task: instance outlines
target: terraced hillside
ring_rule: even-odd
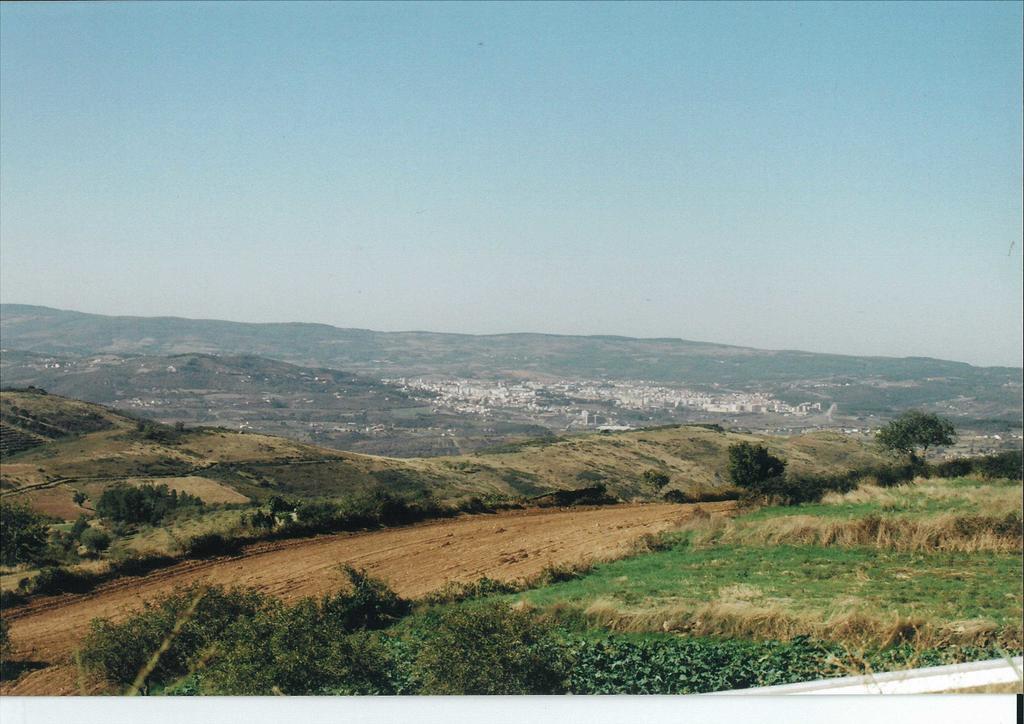
[[[84,404],[63,400],[56,402],[40,390],[29,389],[22,396],[6,395],[0,397],[0,455],[6,457],[43,444],[75,435],[106,429],[113,425],[108,414]]]

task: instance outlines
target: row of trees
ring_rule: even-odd
[[[198,507],[203,505],[203,501],[198,497],[185,492],[169,489],[167,485],[144,485],[138,487],[119,485],[108,488],[103,492],[96,505],[96,512],[101,517],[126,523],[144,523],[155,524],[162,520],[167,514],[180,507]]]

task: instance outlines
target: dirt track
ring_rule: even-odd
[[[506,581],[534,575],[550,563],[570,563],[625,554],[632,542],[643,535],[669,528],[691,516],[694,505],[648,504],[574,510],[533,510],[474,516],[366,533],[343,534],[253,546],[237,557],[187,562],[137,578],[121,578],[84,595],[41,599],[8,613],[15,659],[45,662],[48,666],[22,675],[17,681],[0,687],[0,693],[11,695],[54,695],[79,693],[71,654],[93,617],[119,618],[176,586],[199,581],[254,587],[287,600],[336,590],[345,580],[338,564],[349,563],[386,580],[401,596],[419,597],[452,581],[470,581],[485,575]],[[706,512],[727,513],[735,506],[732,502],[701,504]]]

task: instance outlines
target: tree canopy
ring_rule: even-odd
[[[728,450],[729,458],[729,472],[732,482],[738,486],[749,489],[756,489],[765,481],[782,476],[785,472],[786,462],[770,453],[765,446],[742,442],[730,446]]]
[[[48,526],[45,518],[22,505],[12,505],[2,504],[0,508],[0,563],[10,566],[29,561],[46,547],[48,533]]]
[[[929,447],[949,445],[955,442],[956,432],[952,422],[933,413],[927,413],[916,410],[911,410],[904,413],[881,428],[877,435],[877,442],[883,447],[895,453],[907,454],[914,460],[923,460]],[[918,447],[922,451],[918,457]]]

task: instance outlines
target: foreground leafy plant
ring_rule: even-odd
[[[432,694],[554,694],[564,692],[568,661],[551,625],[541,622],[528,611],[515,609],[504,603],[491,601],[476,607],[463,606],[447,610],[441,614],[427,643],[422,648],[416,662],[422,681],[422,692]]]

